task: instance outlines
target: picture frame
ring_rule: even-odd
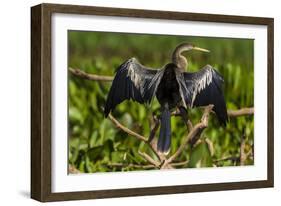
[[[274,182],[274,84],[273,80],[274,74],[273,64],[274,60],[274,20],[270,18],[237,16],[178,12],[112,8],[71,5],[48,4],[41,4],[31,8],[31,198],[44,202],[55,201],[75,200],[146,195],[153,195],[183,193],[213,191],[243,189],[274,187]],[[52,172],[54,168],[53,156],[58,154],[53,151],[52,146],[54,142],[52,139],[53,132],[54,116],[52,109],[53,94],[57,86],[53,84],[54,72],[52,69],[52,62],[55,58],[52,49],[56,43],[53,39],[54,23],[52,18],[55,14],[74,15],[78,18],[82,17],[87,18],[91,16],[117,18],[125,18],[131,21],[136,21],[136,19],[145,19],[145,21],[160,20],[167,20],[170,24],[174,21],[189,22],[195,24],[199,22],[208,23],[237,25],[250,26],[261,26],[266,28],[266,51],[267,56],[266,61],[267,68],[264,68],[263,74],[267,76],[267,105],[266,109],[267,113],[267,119],[266,126],[267,130],[266,147],[266,178],[261,180],[247,180],[231,182],[209,183],[156,186],[128,188],[103,189],[60,192],[54,192],[52,189],[54,181],[54,177]],[[67,77],[67,69],[65,74]]]

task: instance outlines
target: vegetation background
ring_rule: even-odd
[[[144,65],[154,68],[160,68],[165,64],[171,61],[171,55],[174,49],[179,43],[188,42],[211,51],[210,53],[204,53],[197,51],[190,51],[185,54],[189,62],[188,71],[196,71],[207,64],[214,66],[223,76],[225,80],[224,87],[224,93],[228,109],[237,109],[245,107],[253,107],[254,103],[254,41],[249,39],[212,38],[206,37],[150,35],[92,32],[68,31],[68,65],[73,68],[78,68],[86,72],[103,75],[113,75],[120,64],[131,57],[135,57]],[[146,151],[152,155],[146,145],[116,128],[109,119],[104,118],[102,109],[112,82],[98,82],[86,80],[73,75],[69,74],[68,88],[69,92],[69,165],[84,173],[116,171],[144,170],[131,165],[146,165],[147,163],[139,156],[138,151]],[[252,149],[254,142],[254,116],[243,116],[231,119],[225,128],[220,126],[214,114],[210,116],[208,128],[204,132],[200,142],[192,149],[188,147],[178,158],[179,162],[188,160],[188,163],[180,168],[224,166],[234,166],[240,164],[235,158],[240,156],[240,145],[242,136],[246,137],[246,153]],[[159,104],[155,98],[150,108],[131,101],[126,101],[119,105],[113,113],[114,117],[133,131],[148,137],[150,132],[150,124],[149,119],[153,112],[159,113]],[[172,142],[170,154],[173,154],[179,146],[186,132],[186,128],[180,117],[172,117]],[[195,123],[200,120],[202,113],[201,109],[193,109],[188,111],[190,120]],[[248,157],[244,163],[251,166],[254,162],[254,158]],[[113,166],[113,163],[119,163],[123,166]],[[234,157],[234,159],[222,160],[229,157]]]

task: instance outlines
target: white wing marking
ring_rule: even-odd
[[[193,104],[197,95],[209,85],[212,81],[212,77],[213,73],[211,69],[208,68],[206,71],[206,72],[202,78],[197,80],[196,81],[195,87],[192,98],[191,107],[192,109],[193,105]]]

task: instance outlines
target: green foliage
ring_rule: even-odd
[[[210,167],[213,165],[212,156],[210,149],[208,145],[204,140],[197,145],[191,151],[190,159],[188,165],[190,167]]]
[[[254,105],[254,93],[253,86],[254,79],[253,66],[253,40],[239,39],[172,36],[148,35],[69,31],[69,66],[82,69],[86,72],[105,75],[114,75],[116,68],[128,58],[135,57],[143,64],[150,67],[159,68],[170,61],[172,52],[176,45],[183,42],[189,42],[199,47],[209,49],[211,53],[205,53],[194,51],[185,54],[189,61],[189,71],[196,71],[207,64],[213,65],[225,78],[224,91],[228,109],[238,109],[244,107],[250,107]],[[82,172],[124,171],[139,170],[139,168],[133,168],[128,164],[147,164],[138,154],[138,150],[145,151],[154,156],[147,146],[114,127],[110,120],[104,117],[102,111],[111,83],[90,81],[69,75],[69,163],[77,168]],[[225,128],[220,126],[214,114],[210,116],[209,127],[202,133],[212,144],[212,151],[210,151],[210,145],[204,138],[193,148],[188,148],[178,157],[177,161],[189,160],[188,167],[212,167],[215,160],[231,156],[239,156],[241,135],[246,134],[246,153],[250,150],[253,143],[254,121],[253,116],[247,117],[232,118]],[[114,116],[130,129],[147,137],[149,136],[150,129],[149,119],[153,112],[159,113],[159,104],[155,99],[150,108],[131,101],[126,101],[119,105],[114,112]],[[186,132],[186,128],[181,119],[177,117],[172,117],[172,136],[171,155],[175,152],[181,143]],[[189,118],[194,124],[200,120],[202,113],[201,109],[193,109],[188,111]],[[217,166],[227,166],[234,165],[232,161],[223,161]],[[123,163],[125,167],[111,167],[110,163]],[[253,160],[247,159],[246,164],[253,164]]]

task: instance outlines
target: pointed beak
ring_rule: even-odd
[[[193,47],[193,50],[196,50],[204,52],[211,52],[209,50],[197,47]]]

